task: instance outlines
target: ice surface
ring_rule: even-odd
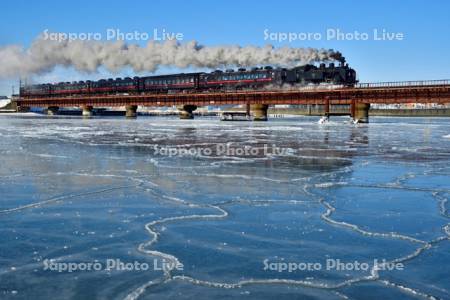
[[[0,116],[0,196],[0,299],[28,298],[49,299],[57,289],[59,297],[77,299],[146,299],[197,298],[288,299],[303,297],[334,299],[381,297],[386,299],[411,298],[450,298],[448,278],[449,250],[450,230],[448,208],[450,193],[450,148],[448,136],[450,125],[446,119],[392,118],[371,118],[371,124],[350,124],[346,118],[334,118],[325,124],[317,124],[317,118],[308,117],[271,120],[265,123],[240,122],[224,123],[210,117],[186,121],[173,118],[141,117],[133,121],[120,118],[94,118],[90,119],[21,115]],[[184,264],[184,270],[54,272],[42,269],[44,259],[82,262],[103,261],[109,258],[153,264],[153,260]],[[370,263],[369,270],[313,270],[286,272],[264,270],[263,261],[324,263],[329,258]],[[198,153],[171,156],[155,152],[155,148],[210,150],[210,154]],[[259,150],[251,155],[219,153],[216,145],[226,145],[234,149],[252,148]],[[403,263],[404,271],[387,271],[382,268],[390,263]],[[289,152],[263,152],[264,147],[285,149]],[[386,260],[374,265],[374,259]]]

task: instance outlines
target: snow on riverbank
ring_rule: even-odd
[[[4,100],[0,100],[0,108],[2,108],[9,104],[11,101],[10,99],[6,99]]]

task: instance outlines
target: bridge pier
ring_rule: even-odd
[[[15,100],[14,100],[10,102],[10,103],[3,107],[3,109],[14,110],[17,112],[28,112],[30,111],[30,107],[28,106],[18,105],[17,101]]]
[[[58,111],[59,111],[59,107],[57,106],[49,106],[47,109],[47,115],[52,116],[57,115]]]
[[[355,103],[355,101],[352,101],[351,106],[351,116],[354,122],[357,123],[369,123],[369,114],[370,104],[364,103]]]
[[[180,119],[192,119],[194,118],[193,111],[194,111],[198,108],[197,107],[196,105],[182,105],[177,107],[179,111],[179,115]]]
[[[93,106],[85,105],[83,105],[82,108],[82,116],[85,117],[91,117],[93,114]]]
[[[26,106],[17,106],[16,108],[16,112],[28,112],[30,111],[30,107]]]
[[[137,105],[127,105],[126,108],[126,118],[136,118],[137,116]]]
[[[253,104],[249,106],[253,115],[253,121],[267,121],[268,119],[267,115],[268,105],[264,104]]]

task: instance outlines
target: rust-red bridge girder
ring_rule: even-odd
[[[269,105],[280,104],[353,104],[357,103],[376,104],[419,103],[436,103],[441,104],[450,103],[450,83],[446,80],[444,84],[434,85],[380,86],[362,86],[351,88],[343,88],[330,90],[318,89],[295,91],[248,91],[244,92],[208,93],[149,94],[139,95],[105,95],[35,98],[19,98],[17,102],[18,106],[27,107],[31,106],[42,107],[48,107],[52,106],[65,107],[84,106],[107,107],[133,105],[152,106],[192,105],[201,106],[215,105],[213,106],[236,104],[265,104]]]

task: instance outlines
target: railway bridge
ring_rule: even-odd
[[[126,107],[126,117],[136,117],[138,106],[177,106],[180,112],[180,118],[194,118],[192,113],[198,106],[246,105],[248,113],[252,115],[254,120],[267,120],[267,112],[269,105],[283,104],[288,105],[324,105],[325,116],[329,117],[334,114],[330,111],[330,105],[347,105],[349,109],[348,113],[356,122],[367,123],[369,119],[369,112],[370,104],[434,103],[439,104],[450,103],[450,80],[434,80],[430,81],[412,81],[358,84],[354,87],[340,88],[314,87],[306,87],[299,90],[287,90],[218,92],[159,94],[150,94],[128,95],[124,94],[104,95],[87,95],[56,97],[43,97],[37,98],[19,97],[16,101],[19,110],[28,107],[46,107],[49,114],[56,114],[60,107],[81,107],[84,116],[90,116],[94,107]]]

